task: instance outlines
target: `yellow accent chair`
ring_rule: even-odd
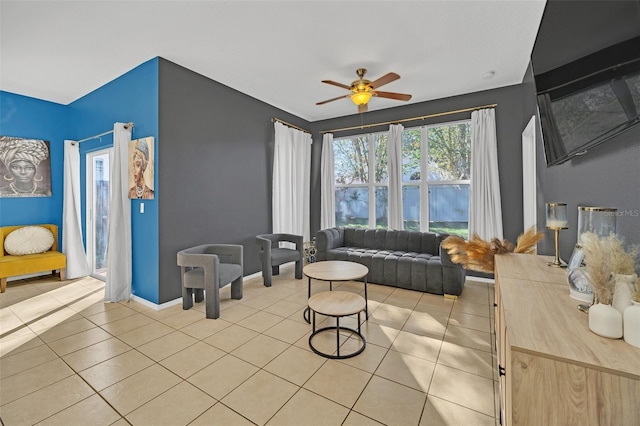
[[[7,278],[12,277],[49,271],[55,274],[58,269],[60,272],[60,280],[65,280],[66,256],[58,250],[58,226],[51,224],[38,224],[36,225],[6,226],[0,227],[0,292],[4,293],[6,289]],[[16,256],[8,254],[4,248],[4,240],[11,232],[25,226],[41,226],[51,231],[54,241],[51,249],[43,253]]]

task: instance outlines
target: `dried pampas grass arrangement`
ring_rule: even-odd
[[[462,265],[465,269],[489,273],[494,273],[494,256],[497,254],[503,254],[512,252],[519,253],[531,253],[535,252],[535,247],[538,242],[542,240],[544,233],[538,232],[532,227],[518,237],[515,249],[512,243],[506,240],[501,240],[494,238],[490,241],[483,240],[475,233],[469,242],[458,236],[449,236],[442,243],[442,247],[446,249],[451,257],[452,261]]]
[[[611,262],[612,272],[618,274],[633,275],[635,271],[636,260],[638,257],[640,250],[639,246],[632,246],[627,250],[625,250],[623,241],[615,234],[611,234],[608,238],[609,240],[611,256]]]
[[[608,238],[600,238],[594,233],[588,232],[581,235],[580,243],[585,254],[584,259],[589,280],[591,281],[596,299],[599,303],[606,304],[611,304],[615,282],[612,275],[611,260],[609,249],[610,246]]]
[[[595,233],[588,232],[581,235],[580,242],[585,255],[586,270],[589,278],[593,286],[595,295],[599,302],[605,304],[611,304],[615,285],[615,281],[614,274],[621,274],[630,275],[634,274],[635,264],[639,251],[637,246],[632,247],[628,250],[625,250],[623,242],[617,235],[612,233],[607,237],[598,237]]]

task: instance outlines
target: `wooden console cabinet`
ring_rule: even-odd
[[[570,298],[565,270],[547,266],[545,262],[554,260],[550,257],[520,254],[497,255],[495,262],[495,294],[496,312],[495,319],[501,400],[501,417],[503,425],[546,425],[612,425],[627,426],[640,425],[640,350],[619,339],[615,340],[601,337],[591,332],[588,327],[588,315],[576,309],[579,302]]]

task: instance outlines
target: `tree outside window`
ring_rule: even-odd
[[[466,121],[405,129],[402,136],[403,211],[405,229],[449,233],[468,237],[469,195],[471,148],[471,122]],[[387,217],[388,205],[388,178],[386,145],[387,132],[334,139],[334,165],[335,177],[336,225],[369,228],[386,228],[388,223]]]
[[[388,202],[387,191],[388,180],[386,147],[387,133],[377,133],[334,140],[334,162],[336,221],[336,226],[352,226],[365,228],[386,227],[387,221],[387,206]],[[375,166],[369,168],[370,163]]]

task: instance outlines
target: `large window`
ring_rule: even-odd
[[[471,149],[471,121],[463,121],[436,125],[405,129],[402,136],[403,211],[404,229],[451,233],[468,238],[469,196]],[[336,199],[336,226],[356,226],[368,228],[385,228],[387,224],[388,190],[387,155],[386,146],[387,132],[334,140],[334,155]]]
[[[367,228],[386,228],[387,224],[388,187],[387,158],[386,144],[387,140],[387,133],[376,133],[335,140],[333,145],[334,155],[336,226],[353,226]]]

